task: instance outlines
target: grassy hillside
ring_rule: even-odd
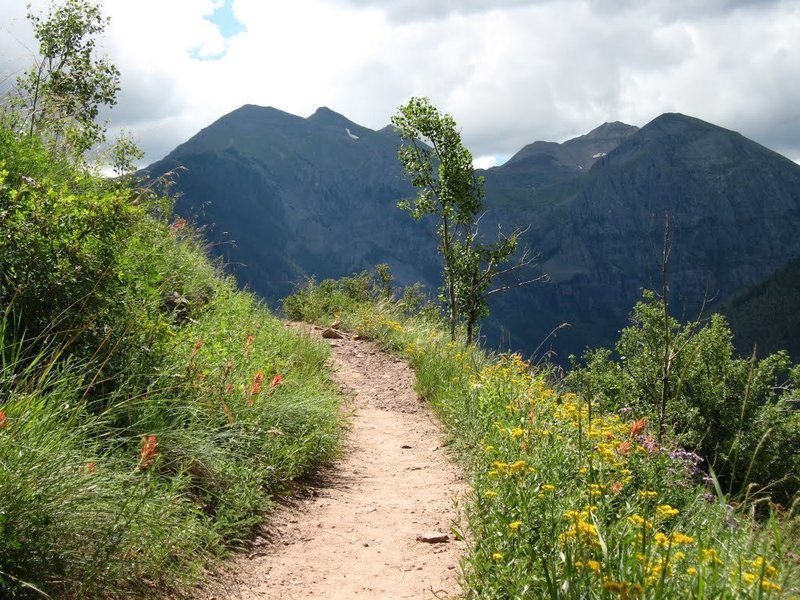
[[[286,492],[288,483],[331,459],[337,453],[339,432],[338,397],[324,372],[327,349],[289,331],[253,296],[241,291],[206,258],[204,244],[185,221],[171,219],[169,201],[124,181],[109,181],[92,174],[81,162],[45,148],[36,137],[19,138],[10,128],[0,127],[0,368],[0,597],[177,597],[229,549],[245,543],[275,495]]]
[[[472,490],[468,505],[470,554],[463,562],[465,597],[477,599],[546,598],[559,599],[796,598],[800,592],[800,569],[795,547],[800,531],[796,500],[781,506],[748,486],[729,494],[704,458],[678,444],[680,430],[660,435],[656,413],[632,396],[615,408],[601,396],[626,387],[625,370],[606,363],[606,370],[589,370],[571,390],[558,372],[528,364],[517,355],[495,355],[451,342],[435,310],[421,308],[413,295],[397,301],[388,298],[382,285],[362,275],[333,282],[309,283],[284,302],[288,315],[326,323],[333,319],[408,359],[416,371],[418,392],[440,413],[466,466]],[[696,342],[704,351],[714,348],[720,354],[703,362],[739,366],[717,324]],[[789,431],[789,438],[771,449],[778,455],[791,455],[800,430],[796,413],[785,430],[773,419],[764,439],[771,439],[771,430]],[[788,405],[774,399],[756,414],[778,416],[771,411]],[[784,472],[797,492],[796,464]],[[739,426],[739,433],[756,431],[757,419]],[[717,398],[722,409],[740,398]],[[646,301],[636,309],[645,313],[652,307]],[[756,378],[768,377],[769,362]],[[741,459],[745,471],[749,457]],[[705,381],[699,375],[690,382]],[[643,356],[630,356],[641,363]]]

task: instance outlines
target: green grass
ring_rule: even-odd
[[[466,599],[545,598],[652,598],[796,598],[800,592],[800,565],[795,554],[800,524],[797,502],[788,508],[727,496],[716,486],[703,483],[692,471],[693,457],[667,439],[657,445],[653,423],[630,411],[607,413],[563,387],[563,380],[543,367],[533,368],[516,355],[493,355],[476,348],[464,348],[449,341],[439,320],[429,311],[425,315],[372,294],[371,300],[346,294],[353,282],[327,282],[302,288],[286,306],[310,307],[307,313],[323,325],[336,318],[346,327],[377,340],[386,348],[406,356],[417,374],[417,391],[440,413],[468,472],[472,490],[468,508],[471,549],[462,566]],[[331,298],[343,298],[339,307]]]
[[[15,598],[126,598],[181,597],[213,570],[231,549],[246,545],[277,495],[289,493],[291,482],[330,462],[338,452],[341,429],[338,394],[325,370],[328,348],[290,330],[251,294],[237,290],[233,281],[207,259],[202,238],[182,221],[171,221],[168,201],[119,182],[108,182],[88,174],[81,165],[54,158],[33,139],[18,139],[4,128],[0,132],[0,222],[14,230],[0,245],[0,596]]]

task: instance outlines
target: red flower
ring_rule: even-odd
[[[624,456],[628,454],[632,448],[632,443],[626,440],[619,444],[617,449],[618,453]]]
[[[94,461],[87,463],[86,468],[88,473],[93,474],[97,473],[97,467],[96,463]]]
[[[5,411],[1,410],[0,411],[0,429],[3,429],[6,425],[7,416]]]
[[[252,346],[255,340],[255,335],[253,334],[247,334],[245,342],[245,350],[244,348],[245,355],[249,355],[252,348]]]
[[[226,394],[229,395],[233,392],[234,386],[233,384],[227,384],[225,390]]]
[[[641,433],[647,425],[649,421],[648,417],[644,417],[635,421],[631,426],[630,433],[630,437],[634,437]]]
[[[258,371],[254,377],[247,399],[248,406],[252,406],[254,400],[254,396],[260,393],[262,386],[262,380],[263,376],[261,371]]]
[[[277,374],[272,379],[270,384],[270,388],[274,388],[281,384],[283,380],[283,376],[279,374]]]
[[[203,343],[202,339],[198,339],[195,344],[192,351],[191,356],[194,357],[198,352],[201,347],[202,347]]]
[[[187,220],[180,218],[174,221],[170,227],[171,233],[174,234],[185,227],[187,224]]]
[[[140,456],[138,465],[140,469],[144,470],[153,464],[154,461],[157,454],[157,449],[158,443],[155,435],[149,435],[147,436],[143,436],[141,441]]]

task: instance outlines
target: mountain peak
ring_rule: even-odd
[[[573,139],[580,139],[586,141],[608,140],[615,139],[623,139],[639,129],[635,126],[629,125],[619,121],[607,122],[592,130],[586,134]]]
[[[349,119],[342,115],[325,106],[321,106],[311,115],[306,120],[320,122],[325,124],[330,123],[350,123]]]

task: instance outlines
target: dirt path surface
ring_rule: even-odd
[[[466,488],[461,471],[449,460],[438,422],[413,392],[414,374],[401,359],[385,354],[370,342],[347,338],[330,340],[334,378],[352,399],[344,409],[353,412],[341,459],[322,476],[323,482],[300,499],[271,516],[263,538],[257,540],[251,553],[236,564],[233,596],[246,600],[311,598],[330,599],[374,598],[393,599],[453,598],[460,590],[457,582],[458,562],[463,543],[455,540],[450,528],[459,522],[459,506]],[[434,542],[421,540],[439,533],[446,541]],[[315,336],[321,336],[321,329],[307,327]]]

